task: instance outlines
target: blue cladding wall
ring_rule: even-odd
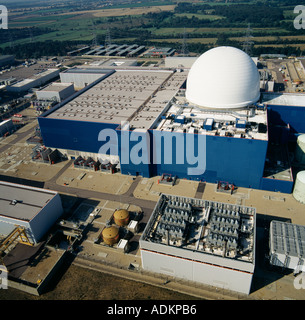
[[[268,142],[266,141],[214,136],[206,136],[206,143],[203,139],[204,135],[177,133],[162,131],[162,138],[159,131],[152,130],[146,135],[129,132],[126,141],[120,130],[110,131],[117,133],[118,150],[121,164],[121,170],[122,174],[139,175],[149,177],[168,173],[183,179],[201,180],[213,183],[220,181],[226,181],[240,187],[249,187],[272,191],[291,192],[293,182],[267,179],[263,178],[263,174]],[[98,141],[100,131],[104,129],[116,129],[119,125],[46,118],[38,118],[44,143],[47,147],[74,150],[93,153],[99,153],[100,148],[106,142]],[[136,158],[136,154],[144,161],[136,164],[130,156]],[[188,171],[199,166],[196,173]]]
[[[264,190],[276,192],[288,193],[288,194],[292,192],[293,188],[293,181],[287,181],[274,179],[266,178],[262,178],[261,185],[261,189]]]
[[[138,133],[134,132],[117,130],[119,145],[119,151],[121,172],[124,174],[138,176],[136,175],[140,175],[147,178],[152,176],[151,169],[150,152],[149,133]]]
[[[242,187],[260,188],[260,182],[263,175],[264,168],[267,149],[267,141],[253,140],[224,137],[214,136],[206,136],[206,151],[200,148],[200,152],[206,152],[206,169],[203,173],[196,175],[188,173],[188,169],[192,167],[189,163],[186,155],[194,154],[196,156],[198,152],[198,145],[203,142],[198,142],[200,135],[194,135],[194,152],[190,144],[185,149],[184,156],[184,160],[187,165],[183,164],[176,164],[179,157],[179,151],[176,156],[176,147],[174,140],[178,141],[178,144],[181,145],[181,141],[185,141],[188,134],[184,133],[176,133],[177,138],[173,138],[173,149],[172,153],[173,159],[173,164],[164,164],[164,160],[161,164],[156,164],[153,171],[154,175],[160,175],[163,173],[170,173],[180,178],[184,178],[198,180],[204,180],[208,182],[214,183],[218,181],[227,181]],[[169,146],[169,142],[174,133],[170,132],[163,132],[164,138],[163,137],[162,147],[153,151],[154,154],[159,155],[164,159],[164,140],[167,149]]]
[[[102,129],[108,129],[106,128],[114,129],[119,125],[115,124],[107,124],[91,122],[47,118],[39,117],[38,120],[42,136],[45,146],[53,148],[66,149],[94,153],[98,153],[101,147],[106,142],[98,141],[99,134]]]
[[[292,133],[305,133],[305,120],[304,122],[305,107],[290,106],[268,105],[268,119],[269,125],[276,125],[285,126],[289,123],[291,130]]]

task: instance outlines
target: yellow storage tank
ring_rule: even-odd
[[[114,227],[115,226],[111,226],[103,229],[102,233],[102,237],[105,244],[112,246],[119,241],[119,232],[118,228]]]
[[[127,226],[129,222],[130,216],[128,211],[124,209],[119,209],[114,212],[114,221],[116,225],[121,226]]]

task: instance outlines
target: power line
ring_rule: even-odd
[[[244,52],[248,54],[250,57],[252,54],[252,50],[254,42],[253,40],[252,42],[253,37],[252,34],[252,30],[249,22],[248,27],[246,31],[246,34],[244,38],[243,47],[242,47]]]
[[[187,43],[187,37],[186,28],[184,28],[183,36],[182,41],[182,47],[181,52],[183,56],[187,56],[189,53]]]

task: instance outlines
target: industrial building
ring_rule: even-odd
[[[184,197],[162,194],[158,201],[152,214],[139,241],[140,245],[143,269],[187,280],[206,284],[247,294],[250,292],[255,265],[256,213],[255,208]]]
[[[143,53],[143,57],[148,58],[165,58],[171,56],[175,53],[176,50],[172,48],[168,47],[160,47],[162,48],[156,47],[154,47]]]
[[[290,94],[260,93],[260,76],[255,63],[248,55],[238,49],[230,47],[219,47],[210,50],[202,55],[193,63],[191,68],[149,68],[137,67],[105,69],[101,68],[76,68],[70,69],[60,75],[62,82],[70,82],[82,89],[38,118],[43,140],[46,147],[56,149],[69,158],[76,159],[80,156],[86,161],[89,157],[96,161],[112,163],[124,174],[148,177],[167,174],[180,178],[217,183],[221,180],[236,186],[288,193],[292,192],[294,182],[288,150],[288,143],[296,143],[297,137],[305,131],[303,118],[305,110],[302,94]],[[117,138],[109,143],[100,135],[103,129],[115,131]],[[133,153],[139,150],[140,161],[131,161]],[[192,144],[185,142],[192,139]],[[126,136],[130,138],[126,144]]]
[[[103,76],[108,76],[110,72],[114,72],[111,70],[100,69],[90,68],[91,69],[85,68],[72,68],[60,73],[60,79],[62,83],[73,83],[74,85],[75,90],[79,90],[98,80]]]
[[[52,100],[58,102],[60,102],[70,96],[75,92],[73,84],[69,83],[56,83],[58,82],[48,85],[41,89],[36,91],[36,95],[38,100]]]
[[[38,87],[59,76],[59,69],[50,69],[46,70],[36,74],[29,78],[24,79],[13,84],[7,86],[6,89],[8,92],[12,92],[19,93],[25,92],[33,88]]]
[[[37,244],[56,221],[63,213],[63,209],[60,197],[58,193],[53,191],[0,181],[0,192],[1,196],[0,203],[1,208],[0,215],[0,234],[2,237],[6,237],[12,233],[15,229],[20,227],[24,229],[27,237],[32,244]]]
[[[110,44],[105,46],[103,45],[99,46],[84,53],[84,55],[93,56],[106,56],[127,57],[136,57],[140,54],[145,50],[145,46],[134,44],[129,45],[127,44],[120,44],[122,45],[114,44]]]
[[[14,125],[12,119],[7,119],[9,120],[5,120],[1,122],[0,123],[0,137],[10,134],[14,131]]]
[[[1,56],[0,57],[0,67],[11,66],[15,61],[15,57],[12,55],[3,55]]]
[[[295,273],[299,273],[301,271],[305,271],[304,259],[305,255],[305,226],[290,223],[273,220],[270,225],[269,247],[270,249],[269,256],[270,264],[276,266],[284,268],[292,269]]]

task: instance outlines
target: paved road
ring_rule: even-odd
[[[17,143],[28,135],[29,135],[32,131],[34,135],[34,129],[32,126],[31,128],[24,132],[20,133],[18,131],[13,133],[15,134],[13,135],[19,135],[16,138],[9,143],[2,146],[0,146],[0,151],[1,153],[4,152],[13,145]]]
[[[75,195],[80,198],[89,198],[114,201],[119,201],[123,203],[131,204],[139,206],[144,210],[145,209],[152,212],[152,211],[155,206],[155,202],[153,201],[138,199],[127,193],[121,195],[117,195],[106,193],[95,191],[76,188],[67,186],[63,186],[59,185],[52,181],[48,181],[44,183],[44,188],[50,189],[61,193],[65,193]],[[131,188],[135,188],[138,181],[134,181],[135,186],[132,185]]]
[[[152,211],[155,206],[156,202],[148,200],[138,199],[133,196],[133,193],[138,184],[141,180],[141,177],[137,177],[132,184],[126,193],[121,195],[110,194],[97,191],[83,189],[67,186],[57,185],[56,180],[72,165],[72,159],[65,164],[65,165],[54,177],[44,183],[44,188],[53,190],[61,193],[65,193],[75,195],[80,198],[87,199],[91,198],[95,199],[115,201],[119,201],[123,203],[136,205],[142,208],[145,214],[149,214],[150,215]]]

